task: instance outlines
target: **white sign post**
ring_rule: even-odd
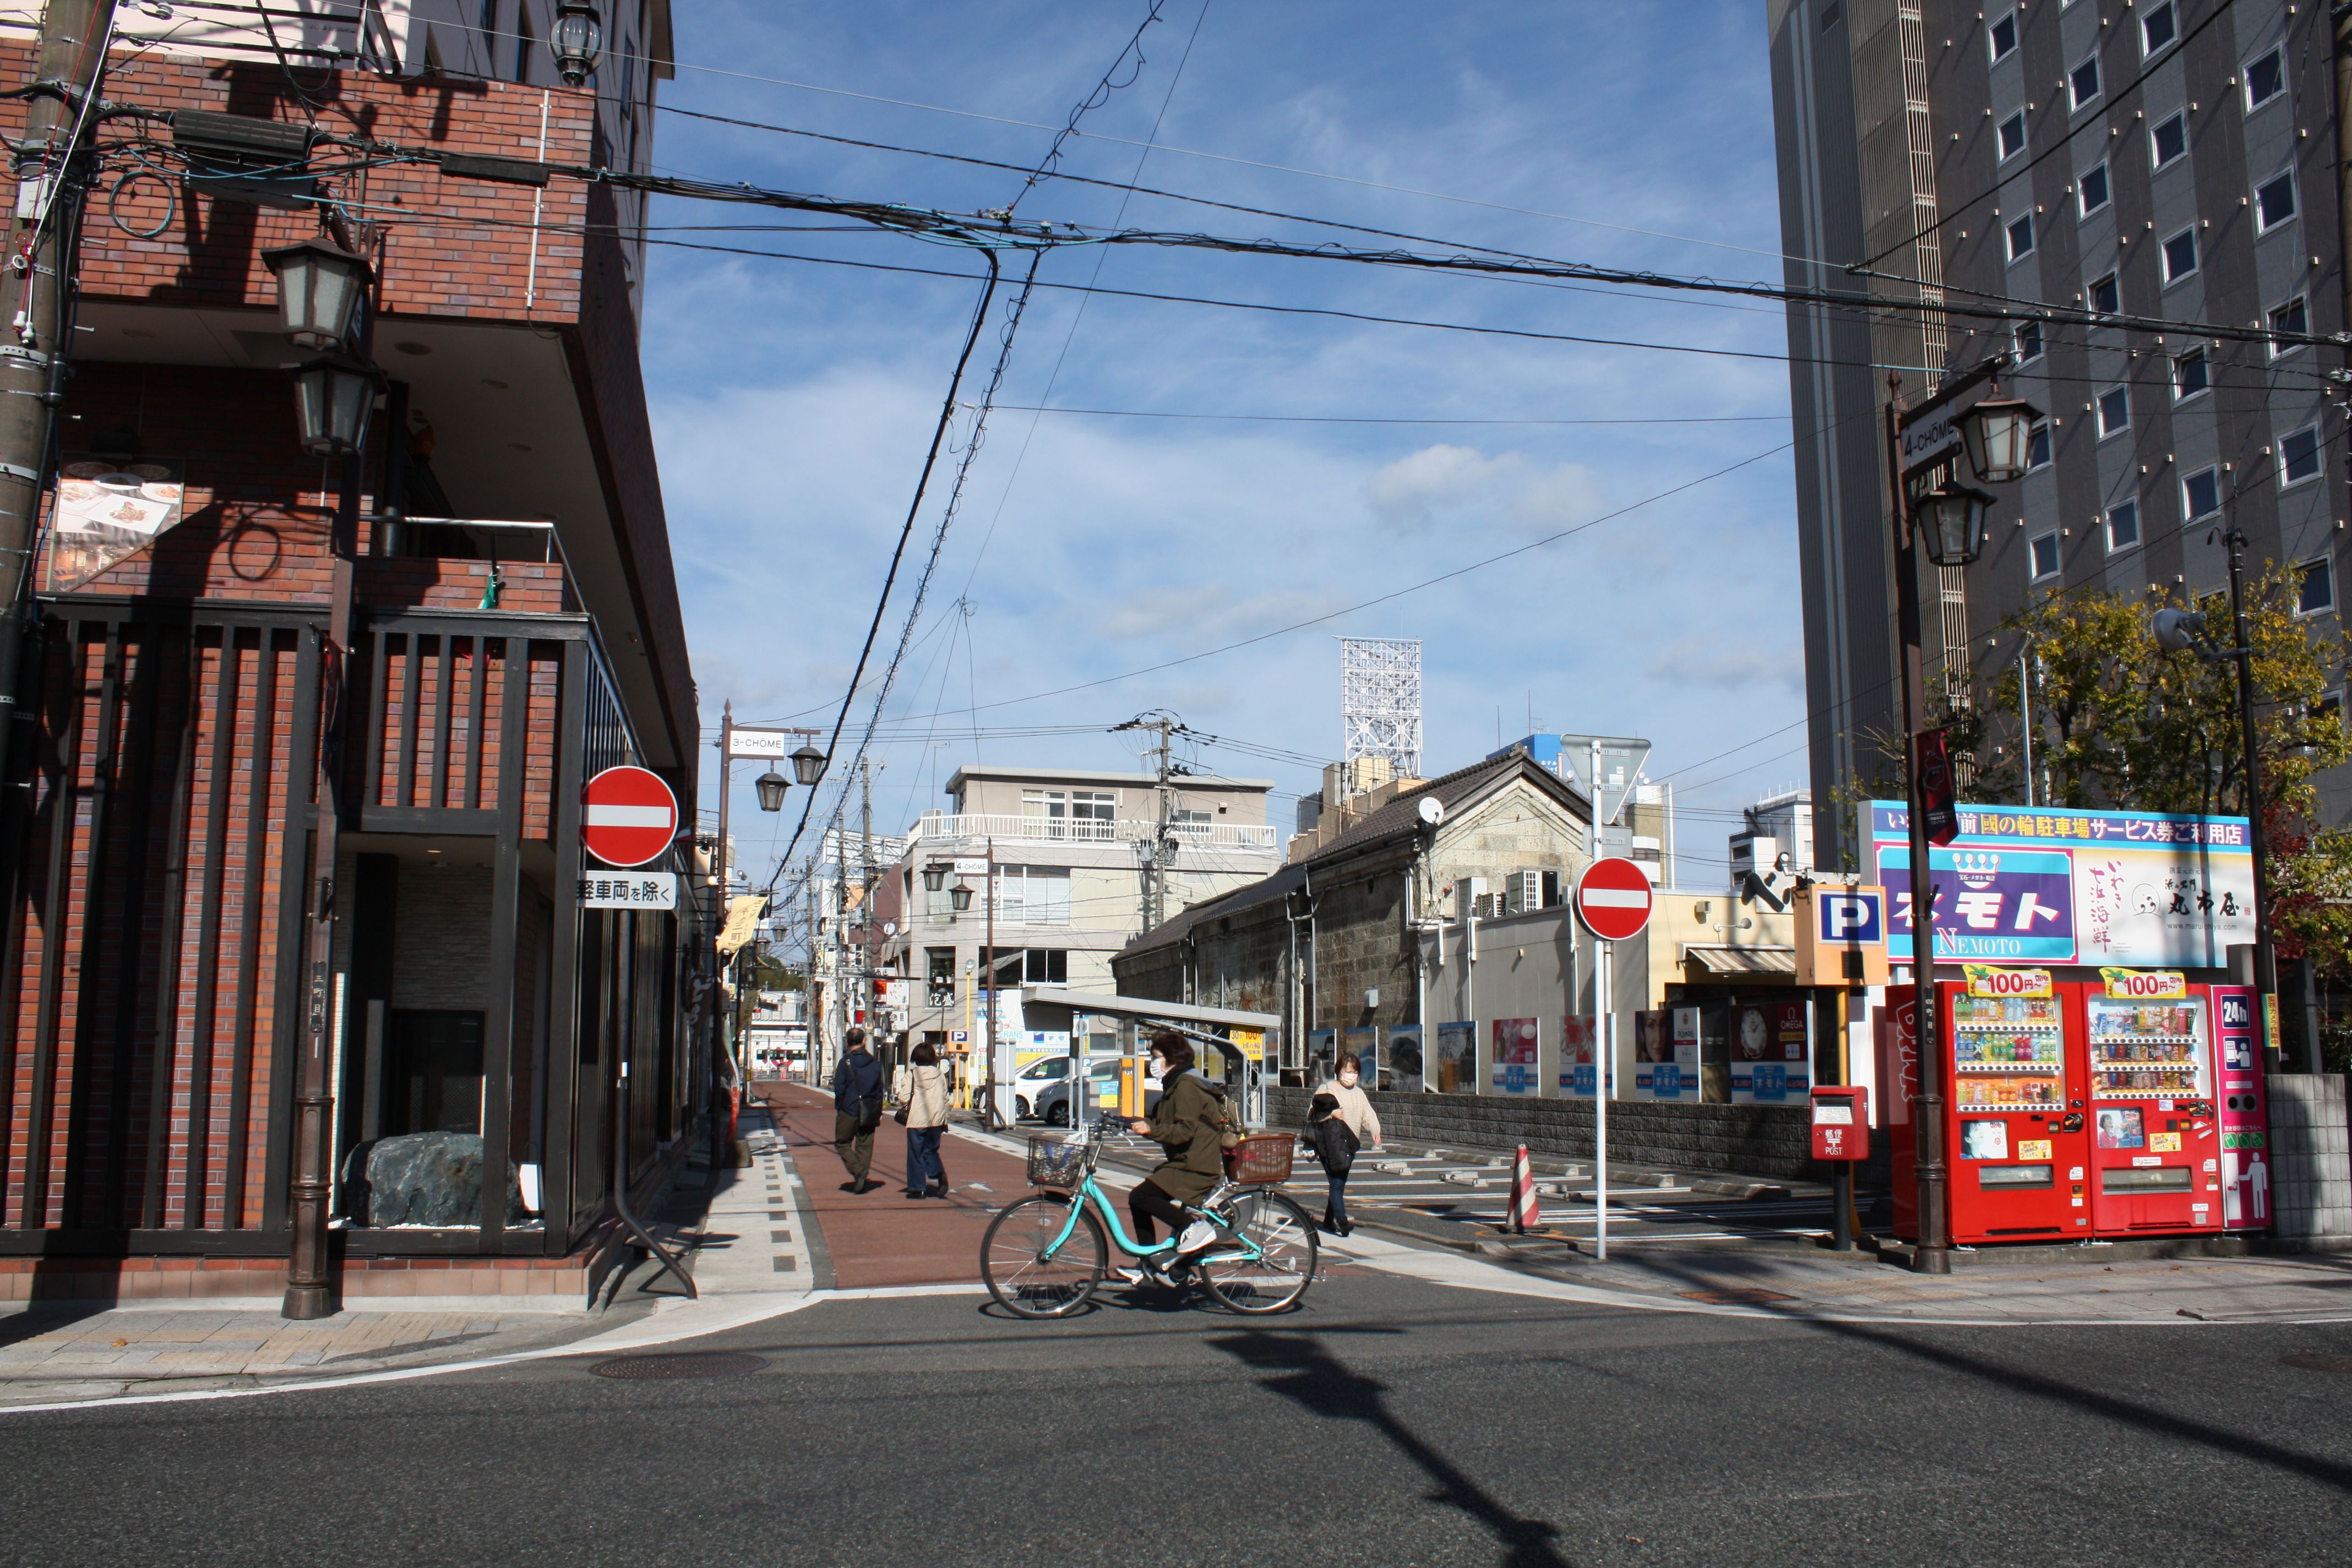
[[[1595,1089],[1596,1258],[1604,1262],[1607,1255],[1607,1106],[1612,1091],[1617,1033],[1611,994],[1614,942],[1638,937],[1646,926],[1655,898],[1647,872],[1635,861],[1616,857],[1594,859],[1579,879],[1575,896],[1578,915],[1595,939],[1595,1001],[1598,1066]]]

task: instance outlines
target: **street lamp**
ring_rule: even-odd
[[[585,0],[561,0],[550,33],[550,43],[562,82],[571,87],[583,87],[596,65],[602,44],[601,20],[595,6]]]
[[[791,758],[798,782],[804,786],[814,786],[822,780],[826,765],[826,755],[811,745],[805,744],[792,753]]]
[[[1912,497],[1912,510],[1925,535],[1927,553],[1937,567],[1963,567],[1976,561],[1982,552],[1985,511],[1994,499],[1990,493],[1948,480],[1934,489]]]
[[[1960,429],[1969,462],[1979,479],[1989,484],[2009,483],[2023,477],[2031,466],[2030,450],[2032,426],[2041,414],[2023,399],[1999,397],[1997,390],[1995,395],[1979,401],[1960,416]]]
[[[791,782],[772,769],[759,776],[755,782],[760,806],[763,812],[773,813],[781,811]]]
[[[294,372],[300,439],[304,450],[314,455],[335,456],[356,454],[364,448],[369,420],[383,377],[377,369],[346,354],[339,353],[307,362]]]
[[[967,885],[960,882],[950,893],[952,910],[958,913],[969,911],[974,891]]]
[[[930,865],[926,867],[922,874],[926,891],[937,893],[943,888],[946,874],[946,868],[937,865]]]
[[[307,348],[330,350],[346,345],[353,336],[357,314],[372,279],[372,268],[364,258],[320,237],[263,252],[262,259],[278,279],[281,327],[294,342]]]

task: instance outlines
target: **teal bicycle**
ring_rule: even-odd
[[[1107,1270],[1111,1239],[1128,1256],[1147,1259],[1173,1254],[1176,1237],[1148,1247],[1131,1238],[1095,1174],[1109,1124],[1098,1121],[1077,1137],[1031,1137],[1028,1175],[1033,1184],[1048,1189],[1015,1201],[994,1216],[982,1240],[982,1279],[998,1305],[1024,1319],[1055,1319],[1076,1313],[1089,1304]],[[1318,1255],[1317,1230],[1303,1209],[1272,1185],[1287,1178],[1295,1140],[1287,1134],[1246,1139],[1231,1162],[1234,1173],[1185,1212],[1215,1226],[1219,1237],[1180,1267],[1228,1310],[1255,1315],[1282,1311],[1297,1304],[1315,1278]]]

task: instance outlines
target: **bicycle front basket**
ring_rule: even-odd
[[[1242,1184],[1277,1184],[1290,1180],[1297,1144],[1295,1133],[1252,1133],[1225,1153],[1230,1179]]]
[[[1077,1184],[1084,1173],[1086,1144],[1083,1139],[1033,1135],[1028,1141],[1027,1178],[1034,1185],[1052,1187],[1071,1187]]]

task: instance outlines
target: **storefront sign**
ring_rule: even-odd
[[[1735,1007],[1730,1039],[1730,1100],[1736,1104],[1783,1104],[1809,1100],[1811,1086],[1808,1016],[1811,1005],[1803,999],[1743,1003]]]
[[[578,904],[584,909],[676,910],[677,879],[675,873],[634,873],[625,875],[583,875],[578,880]]]
[[[1534,1096],[1538,1091],[1538,1026],[1535,1018],[1496,1019],[1492,1026],[1493,1044],[1493,1089],[1498,1095]]]
[[[1230,1041],[1252,1065],[1263,1065],[1265,1052],[1265,1031],[1254,1029],[1235,1028],[1230,1032]]]
[[[1638,1012],[1634,1015],[1635,1047],[1633,1066],[1633,1098],[1658,1100],[1696,1100],[1699,1097],[1699,1009],[1687,1007]]]
[[[1596,1076],[1597,1021],[1592,1016],[1574,1016],[1561,1019],[1557,1079],[1558,1089],[1562,1098],[1592,1099]]]
[[[2181,1000],[2189,996],[2186,974],[2179,971],[2130,969],[2116,967],[2102,967],[2100,971],[2106,995],[2116,998],[2142,1000]]]
[[[1797,985],[1862,987],[1883,984],[1887,981],[1885,891],[1878,887],[1842,887],[1826,883],[1796,889],[1791,900],[1796,930]]]
[[[1982,997],[2048,998],[2055,994],[2053,978],[2049,971],[2041,969],[2006,969],[1984,964],[1972,963],[1963,965],[1969,994]]]
[[[2086,963],[2137,968],[2214,968],[2225,964],[2228,946],[2253,942],[2252,867],[2247,821],[2242,817],[1964,805],[1958,807],[1959,835],[1948,848],[1934,851],[1936,956],[2002,964]],[[1874,801],[1867,808],[1874,862],[1891,901],[1888,956],[1900,963],[1914,958],[1907,810],[1900,802]]]

